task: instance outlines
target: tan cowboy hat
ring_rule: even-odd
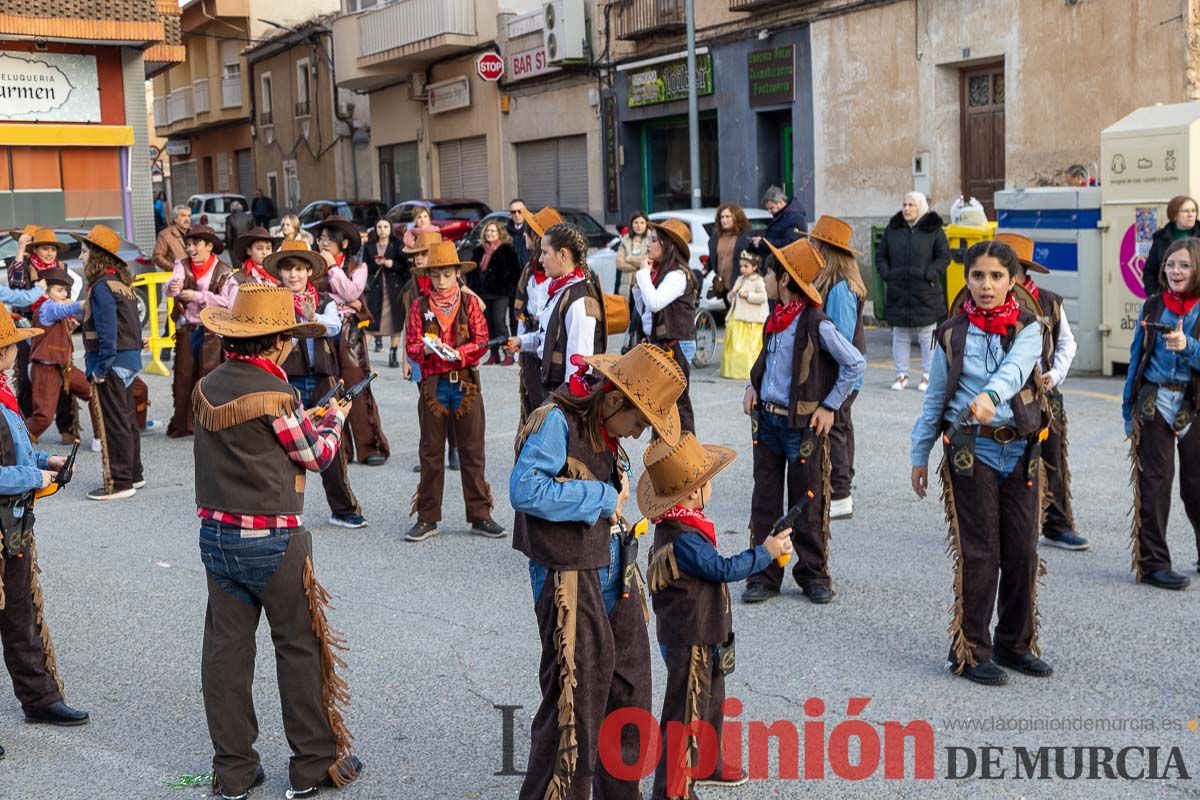
[[[213,228],[205,225],[192,225],[182,236],[185,243],[191,239],[197,239],[208,242],[212,245],[212,250],[213,254],[220,255],[224,250],[224,243],[221,237],[217,234]]]
[[[117,255],[122,243],[118,235],[109,227],[97,224],[85,235],[70,233],[71,237],[82,243],[86,243],[91,248],[97,249],[116,259],[123,264],[127,263]]]
[[[350,243],[343,251],[350,256],[355,255],[361,247],[361,234],[357,226],[351,221],[342,216],[332,215],[317,223],[316,230],[318,234],[327,228],[331,228]]]
[[[60,255],[71,247],[69,244],[57,240],[56,235],[54,230],[49,228],[39,228],[33,235],[32,241],[28,245],[29,248],[34,249],[40,246],[51,245],[55,246]]]
[[[637,502],[642,515],[651,520],[658,519],[684,499],[695,489],[704,485],[737,458],[735,450],[722,446],[701,444],[691,432],[685,432],[674,446],[660,438],[651,443],[643,457],[645,469],[637,487]]]
[[[318,322],[297,323],[293,293],[285,288],[247,282],[240,287],[235,297],[232,309],[210,306],[201,310],[200,315],[205,328],[225,338],[247,338],[286,333],[298,338],[314,338],[326,335],[326,326]]]
[[[264,227],[259,226],[252,229],[237,238],[234,243],[231,251],[234,268],[240,268],[248,258],[248,251],[251,245],[259,241],[265,241],[270,243],[273,249],[278,249],[282,241],[281,237],[272,237]]]
[[[443,238],[439,231],[426,231],[415,234],[414,239],[414,243],[412,247],[404,247],[403,252],[410,255],[428,252],[432,246],[442,242]]]
[[[836,217],[829,215],[822,215],[813,226],[812,231],[800,235],[825,243],[855,256],[861,256],[862,252],[850,246],[853,230],[850,224]]]
[[[16,328],[12,314],[8,308],[0,303],[0,348],[9,346],[42,334],[44,330],[40,328]]]
[[[671,218],[661,222],[650,222],[649,226],[669,238],[681,255],[682,261],[685,265],[690,261],[690,246],[692,238],[690,226],[679,219]]]
[[[587,364],[611,383],[643,414],[661,438],[672,444],[679,440],[681,427],[677,401],[687,387],[687,379],[669,351],[647,343],[641,343],[623,356],[604,354],[593,355],[584,359]]]
[[[553,207],[547,206],[535,214],[526,214],[525,218],[526,222],[536,239],[540,239],[551,226],[564,223],[565,221],[561,214]]]
[[[4,229],[4,232],[8,234],[14,239],[18,239],[23,235],[29,234],[28,235],[33,236],[38,230],[42,229],[42,226],[35,224],[29,224],[21,228],[12,228]]]
[[[437,268],[453,267],[457,268],[464,274],[476,269],[476,263],[472,261],[461,261],[454,242],[443,241],[432,245],[428,251],[428,256],[426,265],[422,267],[412,266],[412,272],[427,272]]]
[[[322,255],[313,250],[304,242],[300,240],[285,240],[280,245],[278,249],[264,260],[263,267],[272,277],[282,281],[279,268],[280,263],[286,259],[299,259],[307,263],[313,271],[309,281],[314,281],[326,272],[327,265]]]
[[[818,305],[822,305],[822,298],[813,283],[825,267],[824,259],[813,244],[805,237],[788,245],[781,250],[777,248],[764,238],[764,240],[775,257],[788,274],[794,279],[811,301]]]
[[[1007,233],[996,234],[993,240],[1007,245],[1014,250],[1021,264],[1027,271],[1045,274],[1049,274],[1051,270],[1033,260],[1035,248],[1034,241],[1022,235]]]

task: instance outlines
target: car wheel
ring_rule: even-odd
[[[696,332],[695,337],[696,352],[692,359],[692,365],[697,368],[706,368],[714,361],[717,347],[717,328],[715,320],[711,313],[702,309],[697,312],[695,319]]]
[[[142,330],[147,326],[149,319],[147,295],[145,287],[139,287],[135,289],[135,295],[136,299],[138,316]]]

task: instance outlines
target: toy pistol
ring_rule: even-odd
[[[622,575],[622,598],[630,597],[635,572],[637,567],[638,547],[638,540],[648,532],[649,526],[649,520],[643,517],[630,528],[622,517],[618,519],[618,526],[620,530],[620,551]]]
[[[63,467],[59,469],[49,486],[33,491],[33,499],[35,500],[54,495],[71,481],[73,477],[73,471],[80,443],[77,437],[73,443],[72,449],[65,461]]]
[[[806,490],[805,497],[798,503],[788,510],[775,524],[769,535],[774,536],[785,530],[790,529],[794,530],[801,520],[809,504],[815,496],[813,491]],[[777,557],[776,562],[781,568],[786,566],[790,559],[790,554],[785,554]]]
[[[1140,323],[1143,328],[1153,330],[1162,333],[1171,333],[1175,331],[1175,327],[1164,323],[1144,320]]]

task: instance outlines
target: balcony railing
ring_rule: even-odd
[[[240,107],[243,103],[241,78],[239,77],[226,77],[222,79],[222,108]]]
[[[164,127],[168,124],[167,107],[167,98],[159,96],[153,99],[153,119],[155,128]]]
[[[264,127],[273,125],[273,113],[270,111],[261,111],[259,117],[259,125]]]
[[[744,12],[755,11],[773,6],[779,6],[788,4],[794,7],[809,4],[812,0],[730,0],[730,10],[736,12]]]
[[[475,0],[398,0],[381,8],[363,13],[359,17],[360,56],[366,57],[447,34],[473,36],[475,32]],[[680,3],[682,9],[682,0],[671,0]]]
[[[194,109],[196,114],[210,112],[209,83],[208,79],[201,79],[193,82]]]
[[[620,39],[634,40],[657,34],[678,32],[686,28],[685,0],[632,0],[626,4],[614,5],[616,37]]]
[[[299,101],[294,104],[294,116],[299,117],[306,117],[311,115],[311,106],[310,101]]]
[[[192,103],[194,91],[191,87],[172,91],[169,95],[167,101],[167,119],[169,125],[181,120],[193,118]]]

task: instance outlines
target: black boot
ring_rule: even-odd
[[[374,343],[374,352],[377,353],[382,352],[383,343],[381,337],[376,337]]]
[[[397,347],[391,347],[389,352],[388,367],[391,368],[398,368],[400,365],[397,353]]]
[[[448,462],[448,468],[453,471],[457,471],[460,470],[460,461],[457,448],[449,447]]]

